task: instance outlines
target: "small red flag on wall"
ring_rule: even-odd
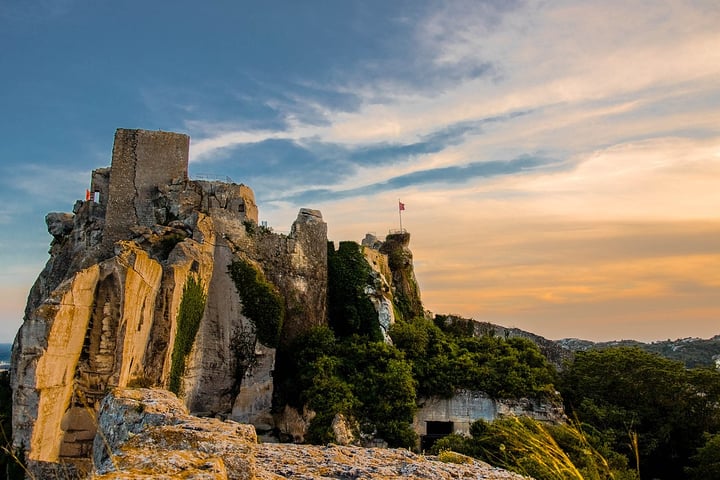
[[[404,211],[405,209],[405,204],[401,202],[399,202],[399,209],[400,211]]]

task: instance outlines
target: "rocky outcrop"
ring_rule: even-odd
[[[200,418],[189,415],[183,403],[167,391],[144,389],[116,389],[108,395],[102,403],[98,417],[98,427],[93,458],[95,479],[143,478],[194,478],[237,479],[248,480],[258,478],[254,459],[257,442],[254,428],[250,425],[227,422],[209,418]]]
[[[252,322],[241,314],[243,301],[228,273],[229,264],[238,259],[250,261],[267,277],[282,298],[287,312],[283,335],[290,339],[307,328],[325,323],[327,277],[326,226],[319,211],[302,208],[289,235],[280,235],[258,225],[258,213],[252,190],[245,185],[207,181],[189,181],[187,177],[187,136],[172,133],[119,129],[116,136],[111,167],[94,170],[87,198],[76,203],[72,213],[52,213],[47,216],[48,231],[53,235],[49,259],[29,295],[24,322],[15,339],[12,361],[14,446],[24,449],[31,467],[48,462],[69,461],[84,468],[91,452],[97,411],[103,398],[110,389],[132,385],[167,387],[174,364],[175,339],[188,333],[179,331],[177,322],[188,278],[200,284],[207,297],[198,332],[189,340],[192,345],[181,372],[180,399],[195,413],[234,415],[251,422],[270,423],[275,350],[258,342]],[[251,368],[238,368],[237,340],[241,335],[248,346]]]
[[[116,389],[103,401],[99,417],[94,460],[96,480],[153,478],[273,480],[290,479],[341,479],[345,478],[386,479],[396,478],[429,479],[481,478],[490,480],[527,478],[466,457],[464,464],[444,463],[435,458],[415,454],[406,450],[351,447],[334,445],[321,446],[257,443],[254,430],[250,426],[231,422],[188,416],[183,404],[166,392],[146,389],[133,390]]]
[[[380,252],[374,247],[367,246],[363,244],[362,249],[363,254],[372,271],[372,284],[367,285],[364,292],[368,297],[372,303],[378,317],[378,322],[384,338],[386,342],[391,342],[388,332],[392,324],[395,323],[395,310],[392,283],[393,276],[388,263],[388,257]],[[380,243],[373,243],[377,246]]]
[[[407,320],[423,316],[424,312],[420,296],[420,291],[415,277],[412,260],[413,256],[409,248],[410,234],[404,231],[388,234],[379,249],[380,253],[387,255],[389,268],[392,273],[392,285],[395,304],[403,318]]]

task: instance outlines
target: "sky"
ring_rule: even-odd
[[[194,1],[0,0],[0,342],[11,342],[21,322],[28,291],[47,260],[50,240],[43,217],[50,211],[70,211],[89,185],[91,169],[109,166],[116,127],[183,132],[191,135],[190,174],[227,176],[254,189],[261,218],[277,231],[288,231],[300,207],[321,209],[331,240],[361,240],[368,231],[381,237],[399,226],[398,200],[406,205],[401,222],[409,232],[424,308],[520,328],[551,338],[659,340],[720,335],[720,3],[715,0],[361,1]]]

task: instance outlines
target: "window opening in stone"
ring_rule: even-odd
[[[426,421],[426,435],[421,436],[421,450],[429,450],[434,444],[438,440],[454,432],[454,427],[453,422],[431,421]]]

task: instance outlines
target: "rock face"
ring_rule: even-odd
[[[464,464],[443,463],[432,457],[426,457],[403,450],[350,447],[337,445],[319,446],[276,444],[257,444],[254,428],[247,425],[189,416],[182,403],[164,391],[143,389],[134,390],[116,389],[103,401],[99,416],[94,459],[94,478],[98,480],[163,478],[268,480],[295,479],[335,479],[348,478],[381,479],[403,478],[410,479],[444,479],[471,478],[491,480],[526,478],[468,458]]]
[[[380,253],[377,248],[383,243],[373,242],[373,246],[368,246],[363,244],[362,250],[363,254],[373,273],[373,284],[366,287],[365,291],[372,303],[378,315],[378,322],[386,342],[390,342],[388,332],[392,324],[395,323],[395,313],[393,291],[393,275],[388,263],[388,256]]]
[[[111,167],[94,170],[87,199],[76,203],[72,213],[50,213],[45,220],[53,237],[49,259],[29,295],[24,322],[15,339],[12,360],[14,446],[25,449],[30,466],[63,461],[86,467],[92,448],[100,402],[109,390],[129,385],[168,386],[178,335],[178,318],[186,284],[191,279],[200,284],[207,296],[198,332],[193,339],[182,370],[180,398],[192,412],[235,414],[246,421],[271,422],[272,376],[275,350],[258,342],[252,322],[241,314],[243,300],[228,273],[229,264],[240,259],[250,262],[268,279],[281,297],[287,313],[282,335],[289,340],[309,327],[325,323],[327,284],[327,229],[319,211],[302,209],[289,235],[274,234],[270,229],[258,226],[258,212],[252,190],[245,185],[205,181],[191,181],[187,179],[188,136],[173,133],[118,129],[116,134]],[[241,331],[254,359],[252,369],[240,369],[234,343]]]
[[[379,248],[380,253],[387,255],[389,268],[392,273],[393,294],[395,299],[395,303],[401,315],[407,320],[423,316],[424,312],[420,296],[420,291],[415,277],[412,260],[412,253],[409,248],[410,234],[403,230],[402,232],[390,233]]]

